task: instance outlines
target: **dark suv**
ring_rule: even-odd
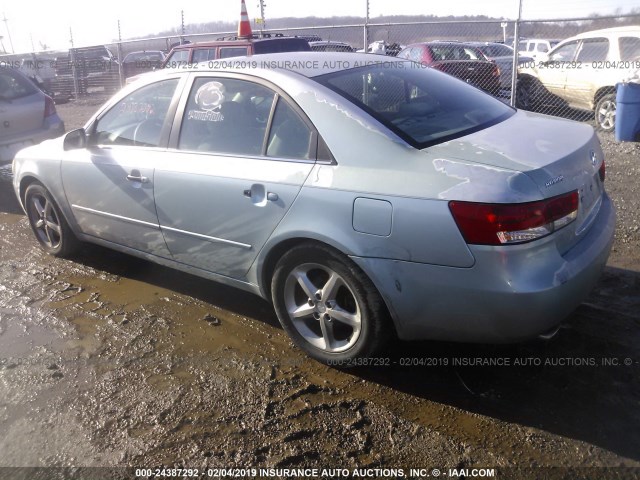
[[[280,34],[272,36],[241,38],[219,39],[214,41],[183,44],[174,47],[165,60],[163,67],[170,68],[188,64],[233,57],[273,53],[304,51],[311,51],[309,44],[305,39],[296,37],[287,37]]]
[[[87,94],[90,88],[101,88],[110,93],[120,88],[119,67],[117,60],[110,50],[105,46],[97,46],[95,47],[77,48],[62,56],[56,57],[54,62],[55,74],[51,87],[58,99],[72,96],[75,88],[74,81],[74,65],[77,79],[78,94]]]

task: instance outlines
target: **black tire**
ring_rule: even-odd
[[[59,257],[68,257],[77,251],[80,243],[69,226],[64,216],[50,194],[44,186],[38,183],[33,183],[25,191],[25,207],[30,225],[40,245],[47,253]]]
[[[313,358],[323,363],[339,367],[358,366],[357,359],[371,358],[378,353],[395,333],[384,302],[372,282],[348,257],[329,247],[313,243],[306,243],[295,247],[282,256],[277,264],[273,275],[271,292],[274,306],[281,324],[296,345]],[[300,317],[296,318],[289,312],[299,312]],[[301,285],[307,284],[306,291]],[[331,279],[337,280],[331,284]]]
[[[516,107],[519,109],[526,110],[530,111],[535,109],[536,105],[535,98],[536,94],[536,90],[533,81],[528,79],[518,79],[516,86]]]
[[[610,93],[601,97],[596,104],[594,117],[597,129],[601,131],[612,132],[615,130],[616,100],[616,94]]]

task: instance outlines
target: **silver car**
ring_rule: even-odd
[[[10,162],[20,149],[38,143],[43,140],[57,137],[65,133],[64,125],[57,113],[53,100],[36,87],[34,83],[21,72],[0,63],[0,163]]]
[[[605,167],[602,150],[591,126],[516,110],[453,77],[405,60],[356,53],[289,53],[236,59],[225,63],[199,64],[197,69],[153,71],[117,94],[81,129],[21,152],[14,162],[14,188],[41,246],[52,255],[69,256],[80,240],[95,243],[252,292],[272,301],[284,329],[298,346],[320,361],[338,364],[377,354],[389,338],[492,342],[515,342],[551,332],[587,296],[607,261],[614,233],[615,212],[604,188]]]

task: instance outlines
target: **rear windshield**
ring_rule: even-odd
[[[479,48],[486,56],[490,57],[494,57],[509,56],[513,55],[513,50],[509,47],[505,45],[493,44],[495,45],[488,45],[480,46]]]
[[[316,77],[315,80],[333,90],[371,115],[416,148],[423,148],[475,132],[505,120],[514,114],[515,110],[472,86],[439,71],[411,62],[385,62],[385,63],[336,72]]]
[[[284,52],[311,51],[311,49],[307,41],[300,38],[281,38],[277,39],[273,39],[254,41],[254,53],[256,54],[279,53]]]
[[[0,66],[0,100],[13,100],[31,95],[37,92],[37,89],[31,81],[17,72],[8,67]]]

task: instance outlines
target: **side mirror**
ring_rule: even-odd
[[[66,151],[85,148],[87,144],[87,135],[84,129],[80,127],[80,129],[73,130],[66,134],[63,143],[63,149]]]

